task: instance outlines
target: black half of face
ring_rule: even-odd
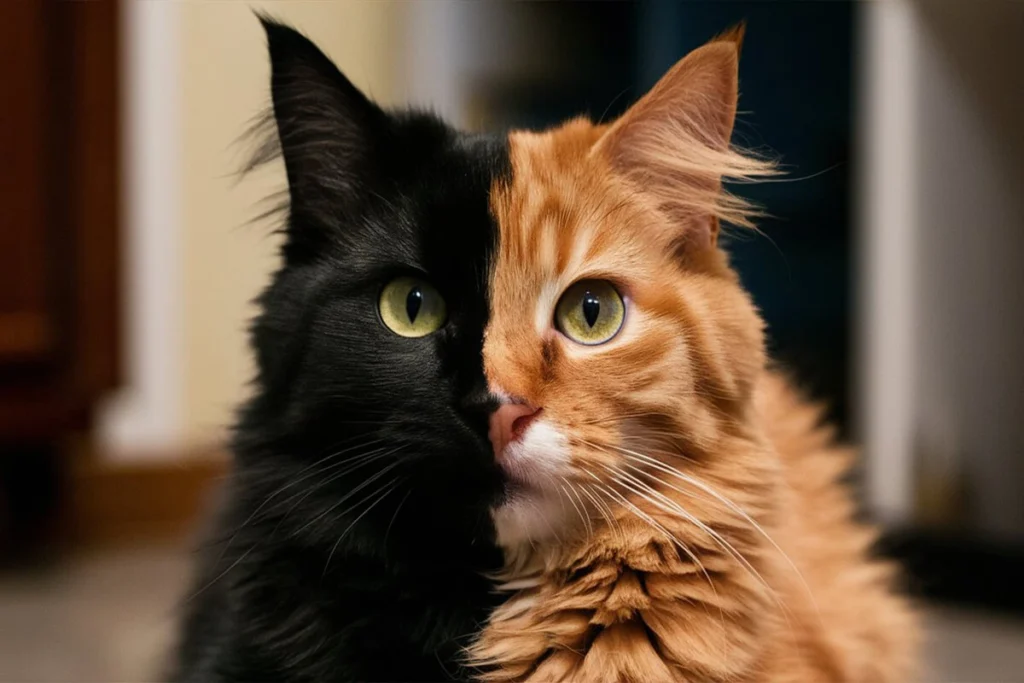
[[[428,114],[385,112],[360,93],[311,42],[289,28],[265,20],[271,58],[274,113],[289,184],[290,210],[282,267],[260,301],[262,309],[253,331],[259,370],[255,399],[243,411],[236,442],[242,465],[258,462],[260,469],[287,468],[313,506],[300,514],[333,525],[366,512],[358,526],[393,536],[422,535],[425,543],[436,544],[441,534],[458,543],[490,534],[488,507],[500,486],[487,436],[488,403],[481,361],[482,334],[488,317],[487,273],[497,234],[488,201],[491,185],[510,173],[504,139],[460,134]],[[419,278],[433,286],[444,300],[447,315],[437,331],[418,337],[401,336],[385,326],[377,306],[386,284],[400,277]],[[338,528],[324,530],[333,539]]]

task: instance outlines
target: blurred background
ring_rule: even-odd
[[[737,21],[746,19],[737,143],[781,158],[788,180],[734,189],[767,205],[764,235],[734,235],[728,248],[765,315],[774,352],[812,394],[827,401],[844,437],[863,447],[856,482],[865,513],[887,530],[880,549],[907,563],[909,588],[926,606],[930,628],[928,681],[1024,681],[1024,267],[1024,3],[999,0],[762,1],[543,3],[359,0],[253,2],[149,0],[4,0],[0,5],[0,488],[0,681],[154,680],[187,579],[190,546],[198,517],[225,473],[224,434],[253,370],[244,337],[252,299],[275,264],[276,236],[256,221],[263,198],[282,187],[283,167],[239,181],[237,172],[249,149],[237,139],[268,102],[269,73],[263,36],[251,9],[262,8],[312,36],[358,86],[385,105],[427,105],[463,127],[478,129],[549,125],[581,111],[603,119],[619,114],[681,56]]]

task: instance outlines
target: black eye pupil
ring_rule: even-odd
[[[414,287],[409,292],[406,299],[406,311],[410,322],[415,322],[417,316],[421,309],[423,301],[423,295],[422,290],[418,287]]]
[[[582,302],[582,310],[583,316],[589,327],[593,327],[599,317],[600,309],[600,300],[596,295],[590,292],[585,292]]]

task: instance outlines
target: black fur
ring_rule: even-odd
[[[486,394],[481,358],[482,334],[488,317],[487,272],[497,233],[487,202],[491,186],[510,174],[506,139],[461,134],[425,113],[386,113],[363,96],[312,43],[291,29],[264,18],[272,65],[272,91],[280,149],[288,172],[290,206],[282,266],[260,299],[262,310],[251,331],[259,368],[253,399],[241,410],[233,444],[235,464],[218,525],[189,602],[173,679],[180,681],[431,681],[467,677],[458,665],[461,651],[497,599],[483,573],[501,565],[487,509],[501,488],[487,437],[487,416],[494,406]],[[449,318],[440,331],[416,340],[395,335],[378,320],[377,301],[383,284],[403,273],[428,278],[447,300]]]

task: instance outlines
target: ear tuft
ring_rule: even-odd
[[[740,22],[719,34],[709,42],[729,42],[734,44],[738,55],[742,51],[742,46],[746,31],[746,21],[740,21]]]

